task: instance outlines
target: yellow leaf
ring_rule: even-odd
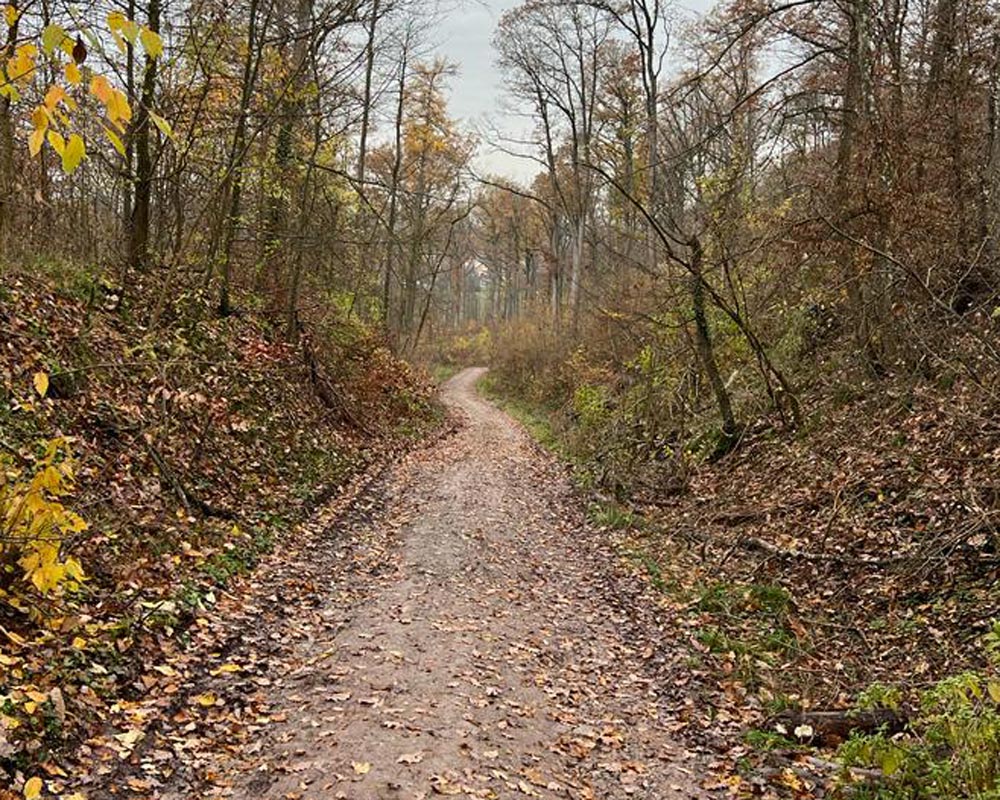
[[[40,797],[43,786],[42,779],[36,776],[29,779],[24,786],[24,796],[25,800],[36,800]]]
[[[41,39],[43,50],[47,55],[51,55],[56,48],[60,46],[67,37],[67,34],[61,26],[57,24],[49,24],[43,30]]]
[[[29,137],[29,152],[32,157],[37,156],[40,151],[44,141],[46,132],[45,128],[36,128]]]
[[[50,117],[47,109],[43,106],[37,106],[32,113],[31,119],[35,128],[43,130],[49,126]]]
[[[987,685],[987,690],[989,695],[994,702],[1000,704],[1000,681],[989,681]]]
[[[62,163],[63,171],[67,174],[72,174],[79,166],[86,154],[85,145],[83,139],[77,134],[72,134],[70,137],[62,154]]]
[[[83,581],[85,577],[81,566],[78,560],[74,557],[66,557],[64,564],[64,568],[67,576],[77,581]],[[73,530],[77,529],[77,527],[74,523]],[[86,522],[83,529],[86,529]]]
[[[127,748],[131,749],[144,737],[144,733],[138,729],[133,729],[123,733],[114,735],[114,738]]]
[[[120,155],[125,156],[126,154],[126,150],[124,145],[118,135],[108,128],[103,128],[105,134]]]
[[[120,11],[115,11],[108,14],[107,19],[110,30],[114,32],[120,31],[126,22],[126,17]]]
[[[140,33],[140,39],[143,47],[149,57],[155,59],[160,57],[163,52],[163,45],[161,37],[155,32],[148,28],[143,27]]]
[[[33,585],[42,593],[47,593],[59,585],[65,574],[63,566],[55,562],[48,562],[40,565],[30,573],[30,578]]]
[[[3,630],[4,634],[14,643],[18,645],[22,645],[26,643],[26,640],[18,634],[11,631]]]
[[[57,131],[49,130],[47,136],[49,143],[61,157],[64,152],[66,145],[65,141],[61,135]]]
[[[81,83],[82,79],[82,75],[78,65],[74,62],[71,61],[66,63],[64,68],[66,80],[73,85],[77,85]]]
[[[77,636],[72,640],[71,645],[72,648],[78,650],[84,650],[87,645],[87,641],[82,637]]]
[[[168,138],[172,138],[173,134],[170,124],[162,117],[151,111],[149,111],[149,116],[159,130]]]
[[[110,97],[106,104],[109,119],[113,122],[123,121],[128,122],[132,116],[132,111],[130,106],[124,93],[116,89],[112,89]]]
[[[121,27],[121,32],[128,41],[134,45],[139,34],[140,27],[134,20],[125,19]]]
[[[7,4],[4,10],[5,17],[8,27],[13,27],[17,20],[19,15],[18,10],[13,5]]]
[[[211,676],[217,676],[221,674],[238,672],[242,670],[242,668],[239,664],[233,663],[227,663],[211,671]]]
[[[62,520],[59,524],[60,529],[67,533],[80,532],[86,530],[89,526],[80,516],[70,511],[64,511]],[[80,568],[77,563],[74,568]]]
[[[209,692],[196,696],[194,699],[198,704],[204,707],[209,707],[215,705],[217,700],[214,694]]]
[[[39,489],[44,489],[52,494],[59,494],[62,486],[62,473],[54,467],[50,465],[47,466],[34,477],[32,481],[32,487]],[[36,389],[38,388],[36,383]],[[39,392],[44,395],[41,391]]]
[[[55,108],[57,104],[65,98],[65,91],[61,86],[53,85],[47,90],[44,100],[45,107],[51,111]]]
[[[3,71],[0,67],[0,96],[7,97],[13,102],[18,102],[20,98],[20,94],[12,82],[8,80],[3,80]]]
[[[33,384],[35,389],[39,395],[44,398],[45,397],[49,387],[49,378],[47,374],[43,372],[36,372],[33,377]]]
[[[352,767],[356,773],[361,775],[368,774],[373,766],[368,762],[352,762]]]
[[[113,89],[106,78],[98,74],[91,79],[90,88],[90,92],[99,100],[104,104],[107,105],[111,98]]]
[[[9,59],[7,63],[7,70],[10,80],[14,81],[30,75],[35,67],[34,57],[37,52],[37,48],[30,44],[22,44],[16,50],[13,58]]]

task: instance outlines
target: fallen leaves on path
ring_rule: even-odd
[[[303,532],[300,548],[266,561],[240,595],[221,597],[217,610],[194,626],[192,650],[169,665],[177,674],[149,671],[170,692],[152,693],[123,712],[143,734],[130,745],[98,739],[87,744],[95,768],[89,776],[62,784],[100,798],[113,786],[118,794],[155,798],[344,798],[459,796],[486,798],[663,798],[700,796],[701,760],[674,738],[659,687],[644,655],[662,633],[652,619],[638,620],[621,599],[631,574],[618,568],[603,538],[586,529],[561,469],[539,454],[520,428],[472,393],[473,372],[452,383],[448,397],[468,418],[459,433],[414,455],[357,493],[349,511],[320,518]]]

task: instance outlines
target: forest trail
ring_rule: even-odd
[[[332,556],[366,563],[348,578],[349,592],[335,575],[314,590],[311,602],[290,602],[285,592],[261,587],[256,621],[245,622],[234,646],[218,657],[207,687],[210,720],[182,713],[154,738],[161,752],[170,749],[186,763],[158,785],[160,797],[312,798],[422,798],[440,795],[492,798],[698,798],[703,775],[692,755],[670,737],[671,719],[661,711],[654,680],[642,665],[644,643],[630,641],[626,632],[637,623],[607,600],[626,573],[615,575],[598,537],[574,530],[580,519],[562,469],[539,451],[519,425],[475,394],[483,369],[468,369],[451,379],[441,390],[446,403],[464,419],[457,432],[393,467],[379,491],[379,509],[352,524],[348,537],[366,529],[367,544],[338,551],[305,548],[312,561],[285,569],[284,581],[302,580]],[[226,658],[234,663],[231,675],[217,665]],[[362,548],[382,553],[374,561]]]

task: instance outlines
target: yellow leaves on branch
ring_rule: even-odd
[[[124,92],[111,86],[110,82],[103,76],[97,75],[92,78],[90,84],[90,93],[104,105],[109,122],[119,130],[124,131],[127,124],[132,118],[132,109]]]
[[[163,45],[161,37],[155,32],[148,28],[143,28],[139,35],[143,48],[149,57],[155,59],[160,57],[163,52]]]
[[[13,55],[8,59],[6,67],[8,79],[12,83],[27,82],[36,68],[36,57],[38,53],[38,49],[33,43],[23,43],[16,48]]]
[[[161,37],[154,31],[127,18],[120,12],[112,12],[107,16],[108,24],[118,48],[123,54],[127,52],[130,45],[134,47],[137,43],[141,44],[147,55],[153,59],[159,58],[163,52],[163,45]]]
[[[100,102],[107,123],[101,126],[107,138],[117,152],[124,156],[126,152],[122,137],[133,118],[133,109],[125,92],[113,86],[107,77],[81,65],[88,58],[82,35],[73,36],[57,23],[45,25],[36,42],[27,41],[17,47],[5,65],[6,81],[0,73],[0,93],[13,101],[19,98],[17,85],[30,85],[46,61],[62,72],[66,85],[53,84],[45,88],[45,101],[31,112],[33,129],[27,142],[31,157],[38,156],[46,141],[60,157],[63,171],[71,175],[87,156],[87,148],[83,137],[71,130],[71,116],[79,107],[72,93],[81,90],[86,78],[89,93]],[[161,58],[164,52],[163,40],[158,33],[116,11],[107,15],[108,28],[119,50],[125,55],[140,46],[150,60]],[[165,136],[172,137],[170,125],[166,120],[149,110],[149,118]],[[6,11],[8,26],[13,26],[19,17],[17,9],[8,4]],[[92,49],[99,49],[99,40],[87,33]]]
[[[22,571],[23,581],[45,596],[63,589],[76,589],[84,579],[82,567],[76,558],[63,554],[66,538],[87,529],[87,524],[81,517],[65,507],[60,500],[73,489],[74,467],[68,442],[62,437],[47,442],[45,455],[38,463],[30,476],[11,470],[0,470],[0,566],[5,570],[13,570],[16,564]],[[42,396],[48,391],[48,377],[39,372],[34,379],[35,390]],[[7,599],[11,594],[0,589],[0,599]]]

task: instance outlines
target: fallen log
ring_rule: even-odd
[[[875,558],[865,558],[850,556],[844,554],[784,549],[758,537],[739,537],[735,544],[746,549],[762,552],[773,557],[792,560],[797,559],[812,562],[831,562],[861,566],[879,567],[892,565],[913,558],[912,554],[901,554],[896,556]]]
[[[169,466],[161,453],[149,440],[143,437],[144,444],[161,477],[169,486],[184,508],[186,513],[190,516],[193,508],[198,510],[205,516],[228,520],[236,520],[236,514],[231,510],[214,506],[195,495],[188,489],[173,469]]]
[[[872,734],[881,731],[890,735],[902,732],[907,729],[908,719],[903,712],[886,709],[854,710],[784,711],[769,720],[770,728],[780,734],[803,744],[821,744],[825,746],[835,746],[849,738],[854,733]]]

